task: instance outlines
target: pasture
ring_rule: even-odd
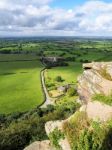
[[[47,69],[46,73],[45,74],[46,84],[50,84],[54,86],[54,87],[57,86],[69,84],[76,84],[77,80],[77,77],[81,74],[82,70],[82,64],[80,63],[71,62],[70,61],[69,66],[63,67],[58,67],[50,69]],[[63,82],[56,82],[55,79],[57,76],[61,76],[63,80]],[[51,86],[50,88],[48,88],[50,91]]]
[[[39,105],[43,102],[43,95],[41,87],[40,74],[40,72],[43,67],[41,63],[37,60],[38,61],[28,61],[10,62],[0,62],[0,114],[4,113],[6,114],[14,112],[23,112],[31,109],[34,108]]]
[[[3,41],[2,39],[0,42],[0,113],[6,113],[21,112],[29,110],[37,106],[42,103],[43,99],[43,93],[41,87],[40,75],[40,71],[43,67],[39,60],[41,56],[42,57],[46,57],[50,56],[54,57],[60,57],[64,58],[66,63],[69,63],[69,66],[54,67],[46,70],[45,76],[45,80],[48,91],[56,92],[56,87],[64,85],[71,84],[76,85],[77,81],[77,77],[81,74],[82,70],[82,63],[86,62],[97,61],[112,61],[112,42],[108,40],[104,41],[104,40],[97,41],[99,40],[62,40],[43,41],[39,41],[35,39],[23,39],[21,40]],[[62,76],[63,82],[58,82],[54,79],[58,76]]]

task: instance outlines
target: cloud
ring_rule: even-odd
[[[56,35],[107,35],[105,36],[110,35],[112,36],[112,3],[108,3],[101,1],[94,0],[88,1],[85,3],[72,9],[66,10],[67,9],[55,8],[50,7],[50,2],[53,0],[29,0],[31,1],[25,0],[0,0],[0,34],[3,35],[25,35]]]

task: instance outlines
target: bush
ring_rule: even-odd
[[[87,60],[80,59],[80,62],[83,63],[91,63],[89,62],[91,61]]]
[[[52,133],[51,132],[49,136],[50,140],[55,147],[55,148],[60,149],[62,148],[60,146],[59,143],[60,140],[65,138],[63,133],[61,132],[62,131],[57,128],[56,127]]]
[[[67,93],[69,96],[70,97],[71,97],[77,94],[77,92],[75,88],[69,88],[67,92]]]
[[[46,83],[46,87],[50,88],[51,87],[55,86],[55,84],[53,83]]]
[[[0,123],[4,123],[6,120],[6,116],[4,114],[0,114]]]
[[[59,82],[63,82],[63,80],[61,76],[57,76],[55,79],[55,81]]]
[[[88,120],[87,116],[83,113],[85,112],[77,112],[71,119],[68,123],[68,121],[64,123],[63,127],[65,132],[65,134],[67,137],[71,146],[71,149],[74,150],[107,150],[111,150],[112,148],[112,142],[111,144],[112,136],[112,121],[108,123],[101,123],[93,121]]]
[[[73,62],[76,60],[76,57],[66,57],[66,61],[72,61],[70,62],[74,61]]]
[[[73,116],[69,122],[68,121],[64,123],[63,127],[65,132],[65,134],[67,137],[72,149],[75,150],[76,150],[76,149],[78,150],[80,149],[77,149],[78,147],[78,142],[80,142],[79,137],[80,133],[82,130],[83,129],[88,127],[88,120],[86,118],[86,114],[83,112],[77,112],[74,116],[74,118]]]
[[[3,122],[4,123],[0,122],[0,150],[23,150],[25,146],[30,145],[28,144],[35,140],[44,140],[48,138],[45,131],[45,123],[48,121],[55,120],[59,120],[67,118],[70,114],[75,112],[77,107],[77,105],[76,104],[72,105],[69,105],[65,104],[64,107],[60,105],[61,106],[56,106],[48,105],[48,107],[46,108],[36,108],[33,110],[32,110],[29,112],[24,113],[20,115],[21,114],[14,114],[7,116],[1,115],[1,119]],[[8,118],[10,118],[10,122],[7,121]],[[5,123],[4,121],[5,118]]]

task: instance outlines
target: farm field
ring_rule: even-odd
[[[29,54],[9,54],[11,55],[7,54],[0,54],[0,62],[5,61],[11,61],[9,62],[14,61],[20,61],[25,60],[23,61],[27,60],[25,61],[30,60],[38,60],[38,57],[37,56],[32,54],[33,55]]]
[[[46,84],[53,85],[56,87],[56,86],[60,86],[68,84],[76,84],[77,80],[77,77],[81,74],[82,70],[82,64],[80,63],[71,62],[70,61],[69,66],[61,67],[51,68],[53,69],[47,69],[45,74]],[[63,82],[56,82],[55,79],[57,76],[61,76],[63,80]],[[50,90],[50,88],[47,89]]]
[[[0,114],[6,114],[16,112],[22,112],[30,110],[41,104],[43,101],[43,92],[41,88],[40,72],[43,67],[40,61],[41,57],[59,57],[63,58],[65,62],[69,66],[60,66],[52,67],[46,70],[45,75],[45,81],[48,91],[52,91],[55,95],[59,94],[57,87],[65,86],[69,84],[76,86],[77,84],[77,77],[81,74],[82,70],[82,63],[85,63],[93,61],[112,61],[112,42],[109,40],[82,40],[64,39],[46,40],[26,39],[22,39],[14,40],[0,40]],[[55,80],[57,76],[61,77],[63,81],[62,82],[58,82]],[[66,94],[62,99],[66,98]]]
[[[3,150],[7,148],[17,150],[23,149],[32,142],[39,140],[40,141],[45,140],[48,138],[45,133],[45,123],[52,120],[63,120],[69,117],[78,110],[81,105],[77,103],[79,99],[79,95],[77,91],[78,81],[78,76],[83,72],[82,65],[84,63],[90,63],[94,61],[112,61],[112,40],[101,40],[79,39],[65,38],[47,39],[25,38],[19,39],[12,39],[0,40],[0,131],[0,148],[2,145]],[[46,96],[46,100],[44,104],[43,102]],[[45,68],[42,72],[40,71]],[[56,105],[51,105],[54,103]]]
[[[34,108],[39,105],[43,102],[43,95],[41,87],[40,75],[40,71],[43,67],[41,63],[38,61],[30,61],[24,62],[26,61],[22,61],[18,62],[0,62],[0,112],[1,114],[5,113],[6,114],[14,112],[23,112],[31,109]]]

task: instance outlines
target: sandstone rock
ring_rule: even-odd
[[[95,62],[91,63],[83,64],[83,67],[85,70],[82,75],[78,78],[78,84],[79,82],[78,88],[78,92],[80,97],[80,101],[81,100],[86,103],[89,101],[91,101],[91,99],[94,94],[98,94],[103,93],[101,94],[109,95],[111,93],[112,89],[112,79],[111,81],[112,73],[112,62],[104,62],[106,63],[102,62],[103,63],[98,62]]]
[[[110,69],[108,70],[112,69],[112,62],[93,62],[91,63],[87,63],[83,64],[83,68],[86,69],[93,69],[95,70],[108,69],[106,70]]]
[[[88,117],[89,118],[95,120],[103,121],[107,121],[108,119],[112,118],[112,106],[109,106],[96,101],[92,102],[92,96],[97,93],[102,94],[109,95],[112,91],[112,62],[101,62],[103,63],[97,62],[93,62],[91,63],[83,64],[83,68],[85,69],[83,73],[78,79],[78,91],[81,102],[84,103],[80,109],[80,111],[86,112]],[[73,115],[66,120],[58,121],[50,121],[45,124],[45,129],[48,136],[49,138],[49,134],[53,132],[55,128],[57,128],[62,132],[64,133],[63,128],[63,123],[70,120],[74,115]],[[25,150],[54,150],[53,146],[52,148],[51,145],[51,144],[49,140],[45,140],[47,141],[39,141],[35,142],[29,146],[24,149]],[[62,150],[71,150],[69,143],[66,137],[66,135],[64,139],[60,139],[59,144],[61,146]]]
[[[98,120],[102,122],[103,120],[103,122],[108,120],[112,118],[112,106],[109,106],[105,104],[100,103],[100,102],[95,101],[93,102],[89,102],[86,106],[86,112],[88,116],[88,118],[92,119],[96,121]]]
[[[63,150],[71,150],[70,146],[66,137],[64,140],[60,140],[59,143],[59,144],[62,149]]]
[[[66,121],[61,120],[63,121],[50,121],[45,124],[45,129],[48,136],[49,136],[49,134],[53,132],[55,128],[58,128],[62,133],[63,131],[63,123]],[[60,139],[59,144],[62,149],[63,150],[71,150],[69,143],[66,137],[66,135],[64,139]]]
[[[85,112],[87,107],[87,105],[82,105],[80,108],[80,112]]]
[[[55,128],[59,128],[57,129],[62,130],[62,125],[63,121],[50,121],[45,124],[45,129],[48,136],[49,136],[50,133],[54,131]]]
[[[24,149],[25,150],[55,150],[51,147],[50,142],[49,140],[44,140],[46,141],[38,141],[33,143],[29,146]]]

